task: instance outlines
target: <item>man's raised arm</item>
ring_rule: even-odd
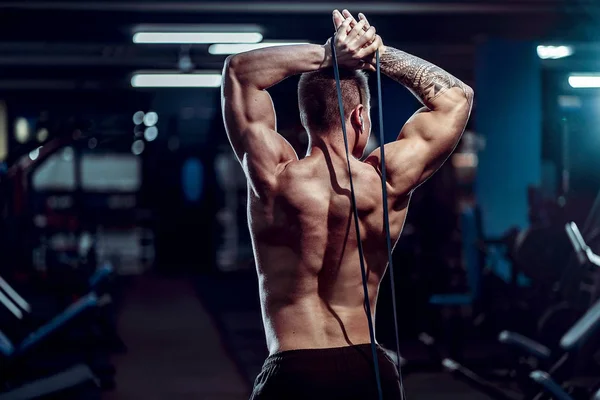
[[[416,112],[403,127],[397,141],[386,145],[386,168],[388,172],[388,182],[398,197],[406,195],[433,174],[445,161],[454,149],[461,137],[471,112],[474,94],[471,88],[455,77],[437,66],[418,57],[388,46],[380,46],[380,63],[382,73],[403,85],[413,93],[425,107]],[[379,157],[379,148],[367,158],[367,162],[377,163]],[[344,11],[344,18],[353,18],[350,14]],[[358,20],[367,20],[361,13]]]
[[[318,70],[326,60],[325,46],[307,44],[303,45],[283,46],[262,49],[241,53],[227,58],[225,64],[223,75],[222,96],[223,115],[225,126],[233,147],[240,160],[246,152],[253,149],[248,147],[251,143],[246,143],[245,136],[259,131],[261,136],[265,134],[265,130],[275,131],[276,127],[275,116],[272,100],[265,90],[290,76],[308,71]],[[270,140],[265,136],[264,140]]]
[[[255,194],[259,197],[275,184],[279,167],[290,161],[297,159],[297,155],[290,144],[276,132],[276,121],[273,103],[267,89],[288,77],[299,73],[320,69],[327,60],[325,47],[317,45],[294,45],[261,49],[238,54],[227,58],[223,72],[222,93],[222,110],[225,127],[228,137],[238,159],[242,164],[250,185]]]
[[[399,200],[431,176],[446,160],[458,144],[470,115],[474,96],[473,90],[461,81],[442,69],[420,58],[391,47],[385,47],[380,58],[382,73],[403,85],[413,93],[425,106],[416,112],[403,127],[396,141],[385,146],[386,154],[386,165],[389,177],[388,181]]]
[[[267,48],[241,53],[227,58],[223,72],[222,93],[222,107],[224,123],[229,139],[238,159],[242,164],[255,193],[260,196],[261,192],[275,184],[275,178],[281,166],[292,160],[297,159],[295,152],[288,142],[276,132],[276,120],[272,101],[266,89],[293,75],[314,71],[331,66],[330,42],[324,45],[292,45]],[[375,37],[374,30],[363,30],[365,23],[357,23],[354,28],[349,29],[351,21],[347,21],[340,28],[335,44],[338,51],[338,59],[342,67],[358,67],[362,65],[361,59],[375,51],[380,43],[372,41]]]
[[[381,70],[384,74],[405,86],[432,112],[465,103],[470,109],[474,94],[471,88],[458,79],[437,66],[422,59],[386,45],[380,58],[381,64]],[[459,89],[453,91],[450,89]]]

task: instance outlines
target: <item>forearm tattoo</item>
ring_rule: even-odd
[[[418,97],[428,107],[433,100],[452,88],[457,87],[464,91],[470,105],[473,99],[473,93],[471,89],[461,81],[442,69],[422,59],[391,47],[386,47],[384,54],[380,58],[381,66],[381,70],[384,74],[400,83],[406,87]]]

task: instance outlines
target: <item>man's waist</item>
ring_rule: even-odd
[[[324,361],[349,357],[353,357],[359,354],[366,355],[372,359],[372,346],[370,342],[356,344],[348,344],[344,346],[328,347],[307,347],[290,349],[277,351],[267,357],[265,364],[280,363],[290,361],[297,361],[300,359],[309,359],[317,362],[320,360]],[[374,344],[379,357],[384,357],[388,358],[386,350],[380,344]]]

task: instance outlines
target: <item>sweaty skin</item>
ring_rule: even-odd
[[[370,343],[351,204],[346,157],[339,127],[320,139],[312,138],[306,157],[300,160],[288,142],[277,133],[272,100],[265,90],[289,76],[328,67],[332,63],[326,46],[304,45],[267,48],[239,54],[228,58],[224,69],[222,91],[223,116],[229,139],[248,179],[248,219],[259,280],[259,293],[269,354],[292,349],[329,348]],[[426,106],[415,114],[403,128],[397,141],[385,145],[390,226],[393,244],[397,241],[403,226],[412,190],[434,173],[452,152],[461,136],[471,109],[472,90],[439,68],[400,51],[388,50],[382,58],[382,71],[401,83],[418,96]],[[387,266],[387,258],[381,194],[381,178],[379,168],[379,148],[361,161],[352,157],[351,162],[367,274],[371,308],[374,318],[379,285]],[[346,121],[353,150],[364,151],[370,131],[369,109],[367,105],[358,107]],[[352,56],[357,50],[351,45],[338,47],[338,58],[342,67],[352,66]],[[400,71],[407,63],[413,68],[422,63],[416,80]],[[351,22],[345,21],[338,31],[337,40],[346,40],[343,34]],[[379,41],[366,55],[371,55],[382,45]],[[365,127],[358,123],[360,110],[365,118]]]

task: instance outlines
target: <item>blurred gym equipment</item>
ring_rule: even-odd
[[[452,359],[443,359],[443,366],[454,376],[495,399],[541,399],[537,386],[530,384],[534,381],[547,391],[562,399],[558,393],[561,387],[567,387],[571,391],[585,392],[581,398],[588,398],[600,383],[597,378],[599,369],[594,355],[598,350],[597,332],[600,327],[600,300],[597,300],[560,338],[558,346],[546,343],[544,344],[517,333],[508,331],[502,331],[497,339],[518,356],[516,366],[507,375],[509,380],[514,380],[520,388],[520,392],[515,392],[513,388],[502,387],[494,384]],[[585,242],[575,223],[570,221],[565,227],[577,256],[578,267],[584,269],[592,265],[597,270],[593,261],[598,257]],[[584,371],[594,371],[590,382],[581,383],[580,374]],[[559,309],[554,307],[551,312],[557,314]],[[549,327],[548,316],[543,316],[547,319],[545,325]],[[546,372],[537,371],[536,368],[543,368]],[[578,256],[583,250],[585,257]],[[543,325],[540,334],[544,334]],[[568,303],[562,310],[567,309]]]

